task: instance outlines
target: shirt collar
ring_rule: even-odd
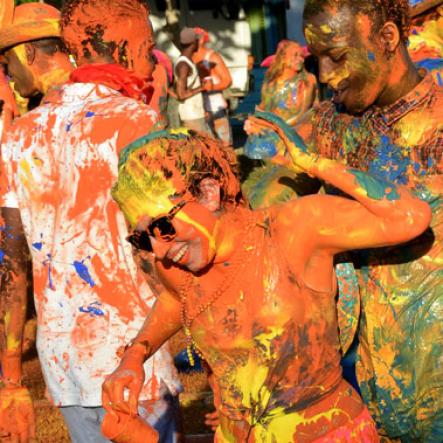
[[[435,84],[431,74],[427,73],[423,79],[418,83],[416,87],[407,94],[391,104],[383,107],[372,106],[365,112],[365,116],[370,117],[378,116],[383,121],[382,126],[386,126],[388,127],[392,126],[395,122],[427,100],[431,92],[435,86]]]
[[[112,96],[120,96],[121,94],[117,91],[107,86],[90,83],[65,83],[63,85],[51,88],[47,93],[42,100],[42,103],[47,104],[47,103],[56,104],[82,102],[92,99],[102,98]]]

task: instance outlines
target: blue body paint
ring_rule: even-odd
[[[376,200],[382,200],[384,197],[391,201],[399,199],[399,195],[396,188],[394,184],[390,183],[378,178],[374,178],[374,177],[363,172],[358,170],[351,169],[350,173],[355,176],[357,182],[366,192],[369,197]]]

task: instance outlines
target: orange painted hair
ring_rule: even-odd
[[[89,58],[93,51],[102,56],[117,59],[120,64],[125,66],[129,56],[128,49],[131,34],[137,33],[137,25],[148,22],[149,8],[145,0],[66,0],[61,11],[61,21],[62,35],[69,50],[76,56],[80,55]]]

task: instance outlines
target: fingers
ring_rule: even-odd
[[[108,379],[103,383],[102,388],[102,405],[106,412],[110,413],[114,413],[113,412],[111,405],[112,403],[109,396],[108,391]]]
[[[134,381],[130,386],[128,402],[129,402],[129,411],[131,415],[136,415],[138,412],[138,399],[141,391],[142,385],[143,384],[138,381]]]
[[[110,376],[104,383],[102,387],[102,405],[107,412],[114,414],[116,410],[124,412],[129,414],[129,407],[124,400],[124,392],[125,388],[129,386],[130,382],[130,377],[121,377],[117,378]]]
[[[217,410],[213,411],[213,412],[205,414],[205,424],[210,427],[214,432],[219,425],[219,415]]]

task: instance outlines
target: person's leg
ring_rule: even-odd
[[[226,145],[232,145],[232,131],[231,129],[227,111],[222,109],[212,115],[213,129],[217,137]]]
[[[101,432],[100,428],[105,412],[103,408],[98,407],[67,406],[69,407],[60,407],[59,409],[63,416],[69,432],[72,443],[110,443],[110,441],[104,438]]]

